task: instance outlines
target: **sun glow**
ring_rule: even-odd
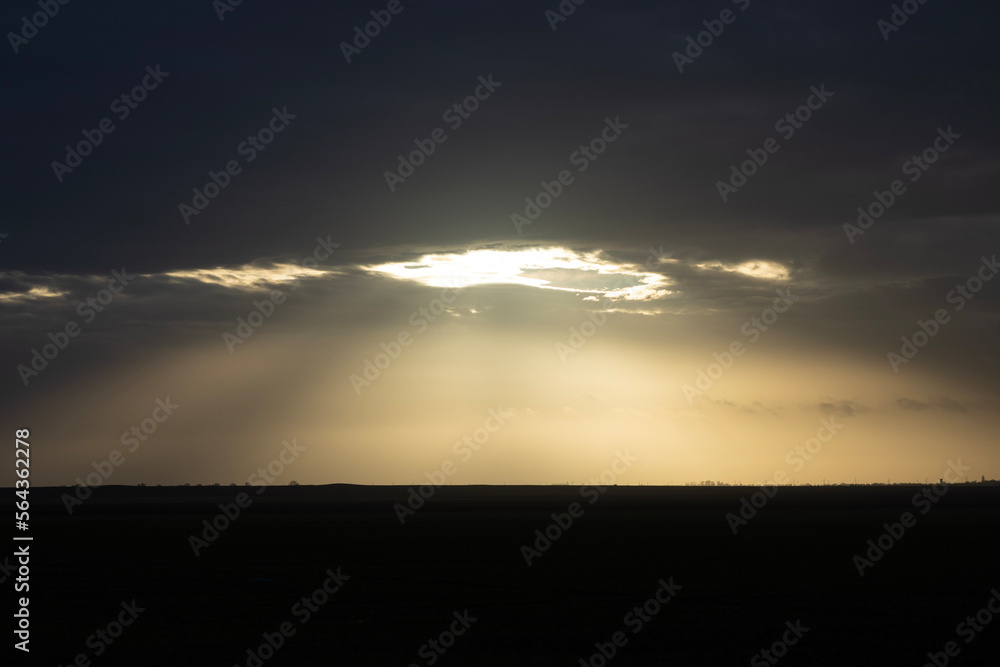
[[[412,262],[388,263],[364,267],[368,271],[384,274],[434,287],[461,287],[490,284],[509,284],[586,294],[589,301],[600,299],[642,301],[662,298],[673,293],[668,287],[670,281],[661,274],[649,272],[639,265],[612,262],[602,257],[599,252],[578,252],[563,248],[549,247],[508,250],[478,249],[460,253],[427,254]]]

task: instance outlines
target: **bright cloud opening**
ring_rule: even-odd
[[[413,262],[398,262],[362,267],[367,270],[434,287],[461,287],[490,284],[513,284],[587,294],[586,300],[608,299],[613,300],[644,301],[662,298],[674,292],[666,287],[670,283],[664,276],[647,271],[639,265],[615,263],[601,257],[599,252],[582,253],[563,248],[524,248],[511,250],[478,249],[460,253],[428,254]]]

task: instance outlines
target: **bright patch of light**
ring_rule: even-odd
[[[761,260],[751,260],[739,264],[707,263],[695,264],[696,268],[704,270],[722,271],[732,273],[738,273],[756,279],[776,281],[788,280],[789,274],[788,269],[780,263]]]
[[[580,253],[566,248],[522,248],[511,250],[477,249],[461,253],[428,254],[413,262],[399,262],[363,267],[370,271],[389,275],[399,279],[414,281],[427,286],[460,288],[474,285],[511,284],[588,294],[587,300],[605,299],[639,301],[661,298],[672,293],[666,286],[668,282],[662,275],[646,271],[642,266],[615,263],[602,258],[598,252]]]

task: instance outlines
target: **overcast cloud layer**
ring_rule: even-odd
[[[625,445],[640,453],[636,482],[760,481],[786,468],[801,482],[934,478],[956,456],[972,463],[974,477],[1000,475],[996,443],[1000,317],[998,178],[996,6],[972,2],[927,2],[897,30],[885,30],[892,3],[824,2],[793,8],[750,0],[713,3],[593,2],[551,27],[545,13],[558,3],[409,3],[348,63],[340,46],[385,3],[244,3],[219,16],[211,3],[64,5],[30,40],[10,46],[2,66],[7,86],[0,294],[2,426],[35,430],[38,483],[69,484],[107,456],[166,397],[180,405],[116,473],[116,483],[240,482],[292,437],[307,445],[309,461],[291,475],[305,482],[410,483],[454,454],[453,445],[502,407],[510,417],[454,481],[547,483],[586,479]],[[809,468],[791,469],[784,456],[831,418],[845,425]],[[725,8],[735,18],[680,72],[675,56]],[[115,128],[68,172],[67,152],[106,118]],[[385,177],[438,130],[445,138],[408,176]],[[0,12],[4,32],[17,30],[36,5],[18,1]],[[224,187],[198,212],[196,194],[229,164]],[[146,80],[145,98],[130,108],[114,101]],[[266,147],[244,142],[264,127],[275,132]],[[400,354],[386,368],[365,369],[397,346]],[[473,112],[448,111],[478,93]],[[884,212],[859,226],[858,208]],[[727,367],[699,385],[713,364]],[[262,325],[240,324],[258,311]]]

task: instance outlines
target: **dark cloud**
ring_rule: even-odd
[[[866,407],[852,400],[833,400],[820,403],[818,408],[824,413],[830,415],[835,415],[852,416],[867,411]]]
[[[554,246],[662,275],[671,292],[651,301],[616,301],[515,285],[482,285],[465,289],[441,330],[483,335],[513,356],[522,350],[502,336],[525,336],[547,351],[589,312],[611,313],[603,339],[658,360],[674,385],[684,383],[679,365],[705,366],[788,286],[799,299],[740,364],[761,381],[809,384],[798,408],[844,417],[886,412],[958,415],[978,409],[1000,390],[995,336],[1000,317],[1000,282],[988,282],[958,310],[947,296],[1000,249],[995,187],[1000,171],[995,32],[1000,7],[971,2],[928,3],[886,41],[876,25],[892,5],[826,1],[785,7],[761,2],[586,2],[553,31],[543,13],[557,2],[411,3],[348,64],[339,47],[379,3],[243,3],[221,21],[209,1],[145,5],[114,0],[99,7],[70,3],[2,65],[9,102],[0,109],[7,132],[0,266],[1,396],[12,408],[41,404],[98,374],[127,385],[156,357],[203,348],[227,354],[221,336],[273,289],[282,289],[281,266],[303,262],[321,237],[341,245],[296,291],[259,337],[271,343],[301,335],[324,354],[334,348],[344,376],[441,290],[372,273],[371,264],[421,261],[423,254]],[[83,329],[34,386],[25,388],[15,369],[72,321]],[[818,384],[845,368],[876,369],[892,382],[913,381],[912,399],[891,388],[875,397],[847,385],[818,388]],[[748,382],[741,395],[712,397],[718,407],[760,415],[788,414],[792,399],[767,397]],[[942,307],[952,316],[912,361],[894,372],[886,357]],[[672,56],[727,6],[737,19],[680,73]],[[51,166],[107,116],[116,127],[60,181]],[[440,127],[448,138],[391,192],[384,176]],[[781,146],[724,200],[717,184],[771,139]],[[124,268],[138,277],[89,322],[78,310]],[[907,187],[862,235],[845,229],[898,179]],[[519,232],[513,222],[565,169],[574,179]],[[483,76],[499,84],[456,128],[444,114],[477,90]],[[818,91],[832,93],[790,137],[775,125]],[[113,101],[143,81],[150,68],[167,74],[122,118]],[[912,181],[912,161],[949,128],[959,138]],[[580,171],[579,151],[616,120],[627,127]],[[278,113],[288,124],[249,159],[245,143]],[[187,224],[179,209],[214,180],[225,185]],[[13,3],[0,10],[0,24],[13,31],[35,4]],[[747,262],[769,263],[777,274],[757,277],[733,269]],[[601,384],[576,390],[614,402]],[[542,266],[530,275],[555,279],[557,270]],[[811,366],[804,378],[783,358]],[[288,369],[268,385],[295,381]],[[234,159],[240,173],[219,176]],[[295,374],[311,365],[296,356]]]
[[[925,401],[916,400],[905,397],[899,397],[896,403],[902,410],[920,412],[937,409],[955,413],[964,413],[977,406],[971,403],[962,401],[947,397],[936,398]]]

